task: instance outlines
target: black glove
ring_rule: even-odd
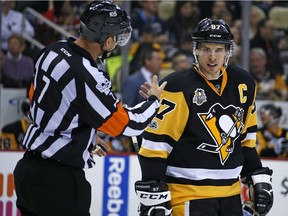
[[[248,174],[242,179],[242,183],[247,184],[248,184],[249,189],[249,193],[252,204],[247,205],[247,203],[244,203],[244,209],[246,210],[251,207],[251,213],[256,211],[259,215],[263,216],[267,214],[270,210],[272,208],[273,202],[272,178],[272,175],[273,171],[267,167],[263,167],[259,169],[254,171],[253,172]]]
[[[135,190],[140,202],[140,205],[138,211],[140,215],[141,216],[170,216],[172,211],[170,202],[171,198],[170,192],[168,188],[167,184],[161,181],[156,181],[152,180],[154,181],[137,181],[135,184]]]

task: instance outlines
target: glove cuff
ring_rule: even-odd
[[[158,205],[160,204],[171,200],[171,195],[170,191],[160,192],[152,192],[136,191],[138,197],[140,202],[146,206],[151,206]]]

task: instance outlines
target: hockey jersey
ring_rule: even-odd
[[[257,134],[258,152],[261,157],[280,157],[287,158],[288,146],[288,130],[283,128],[279,127],[275,134],[270,130],[264,127],[261,127],[257,132]]]
[[[171,74],[162,80],[168,82],[162,95],[160,108],[157,114],[144,132],[142,145],[139,152],[140,157],[156,160],[164,160],[167,166],[166,171],[166,181],[171,192],[173,205],[189,200],[232,196],[240,193],[241,188],[239,178],[244,162],[243,148],[254,148],[256,143],[257,117],[255,103],[256,89],[255,82],[248,72],[236,67],[221,68],[222,75],[217,84],[206,79],[195,65],[194,68]],[[142,173],[148,173],[147,166],[141,165]]]
[[[23,147],[21,144],[23,138],[28,126],[27,125],[24,118],[21,119],[21,120],[14,122],[3,127],[2,131],[0,134],[0,149],[9,150],[16,150],[23,149]]]

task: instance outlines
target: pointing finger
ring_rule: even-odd
[[[166,81],[162,83],[159,88],[161,91],[164,90],[165,87],[167,83],[167,81]]]

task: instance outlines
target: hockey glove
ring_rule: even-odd
[[[247,203],[244,203],[244,209],[249,211],[249,208],[251,208],[251,212],[255,212],[256,211],[260,216],[264,216],[270,211],[271,207],[272,209],[273,201],[272,179],[272,175],[273,171],[267,167],[263,167],[259,169],[258,169],[247,175],[246,176],[246,177],[242,179],[242,183],[247,184],[248,184],[249,189],[249,193],[252,204]]]
[[[166,183],[152,180],[154,181],[137,181],[135,184],[135,190],[140,202],[140,205],[138,211],[140,216],[170,216],[172,211],[170,202],[171,198],[170,192]]]

